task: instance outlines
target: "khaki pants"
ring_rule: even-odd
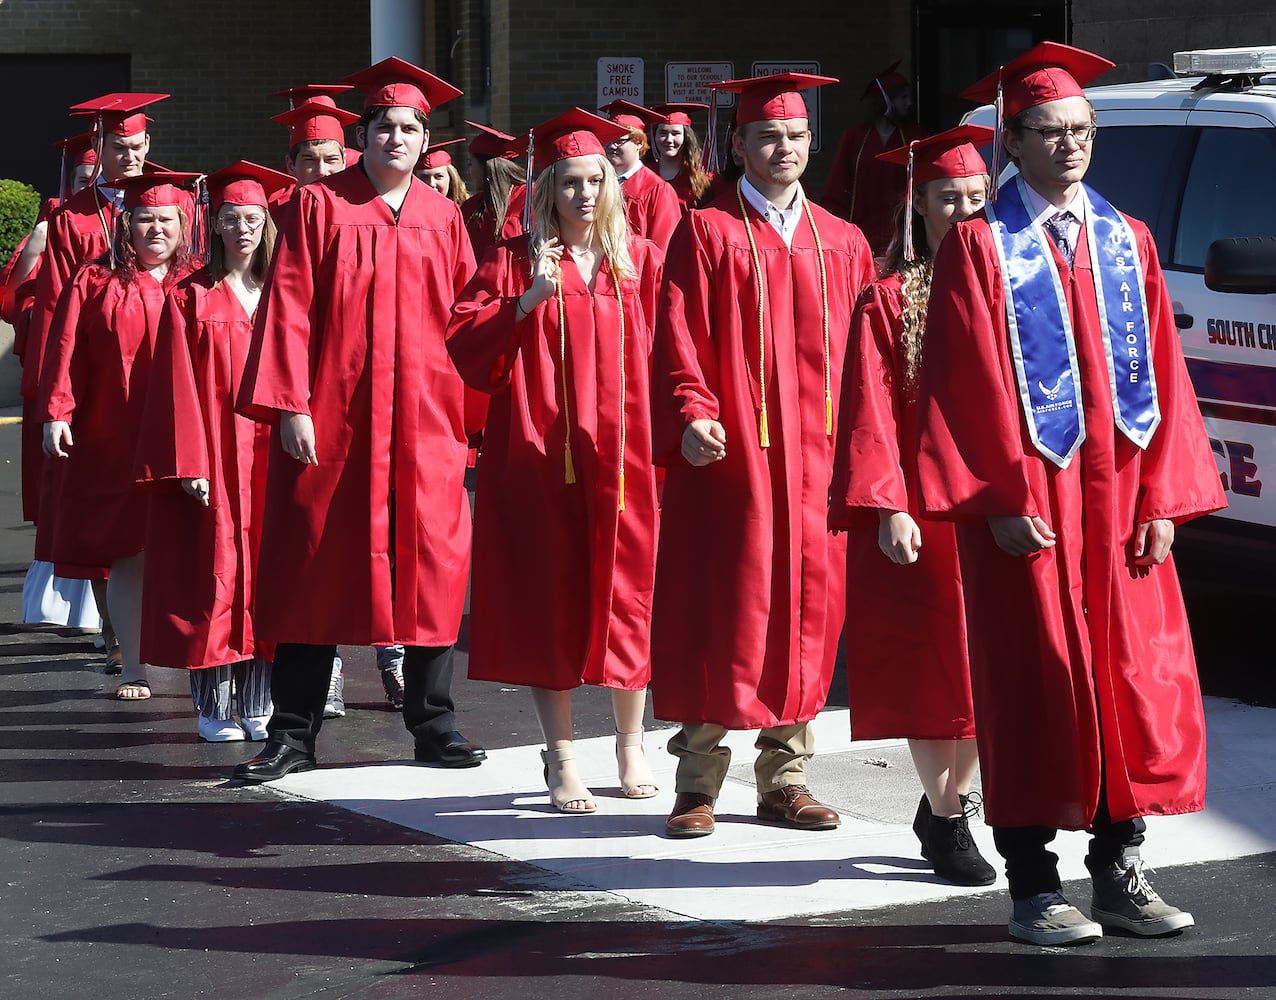
[[[678,758],[675,787],[676,794],[699,793],[716,800],[727,775],[731,757],[730,748],[720,744],[729,730],[711,723],[685,723],[666,745],[669,752]],[[759,795],[795,784],[805,784],[805,764],[814,754],[814,737],[808,722],[794,725],[765,728],[760,731],[755,745],[759,753],[754,765],[756,785]]]

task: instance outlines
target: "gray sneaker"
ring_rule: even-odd
[[[1037,945],[1058,946],[1088,943],[1099,939],[1104,935],[1100,924],[1088,919],[1059,892],[1050,892],[1036,895],[1026,899],[1014,900],[1012,916],[1008,928],[1011,937]]]
[[[342,717],[346,714],[344,702],[344,678],[342,670],[342,661],[340,656],[335,656],[333,662],[328,693],[324,708],[323,717],[327,719]]]
[[[1118,928],[1140,936],[1159,936],[1173,933],[1195,925],[1191,914],[1165,902],[1147,881],[1146,874],[1151,871],[1142,860],[1137,848],[1126,848],[1119,861],[1092,873],[1093,892],[1090,910],[1093,918],[1105,927]]]

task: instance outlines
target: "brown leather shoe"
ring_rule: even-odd
[[[713,810],[713,799],[706,795],[698,793],[679,793],[666,823],[666,835],[673,838],[690,838],[706,836],[712,834],[715,828],[715,820]]]
[[[836,811],[815,799],[806,785],[794,784],[761,795],[757,808],[757,816],[761,819],[784,824],[798,829],[809,830],[833,829],[840,825],[840,817]]]

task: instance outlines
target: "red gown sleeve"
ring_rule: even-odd
[[[918,481],[922,513],[943,521],[992,516],[1039,515],[1025,472],[1017,387],[1008,383],[1001,359],[1005,351],[1004,302],[993,250],[980,246],[976,233],[983,222],[960,223],[939,245],[928,308],[918,403],[919,436]]]
[[[875,510],[909,511],[909,501],[900,447],[902,420],[901,386],[897,385],[895,340],[901,325],[900,299],[877,282],[866,289],[853,316],[841,391],[828,520],[830,529],[839,530],[875,523]]]
[[[498,244],[491,249],[452,307],[452,316],[446,335],[449,354],[467,387],[488,394],[499,392],[508,386],[512,367],[518,353],[520,324],[516,322],[517,299],[528,286],[526,253],[515,253],[513,246],[526,246],[522,241],[512,245]]]
[[[76,361],[76,337],[82,311],[91,293],[91,284],[96,275],[96,268],[86,267],[78,274],[73,282],[64,288],[52,317],[40,373],[38,404],[39,419],[43,423],[54,421],[72,421],[75,411],[77,387],[83,386],[84,375]]]
[[[1136,524],[1162,518],[1181,522],[1226,507],[1226,501],[1182,352],[1169,295],[1153,241],[1144,224],[1131,220],[1138,235],[1140,260],[1145,268],[1144,282],[1156,393],[1163,417],[1140,461],[1140,493],[1136,514]]]
[[[719,419],[719,402],[709,385],[701,360],[716,357],[711,345],[710,307],[713,290],[710,286],[711,269],[697,212],[688,213],[673,235],[664,264],[664,277],[656,323],[652,365],[652,404],[653,462],[667,467],[681,460],[681,440],[687,424],[696,419]]]
[[[168,295],[159,325],[138,444],[135,478],[140,482],[174,479],[210,478],[211,472],[205,417],[192,360],[200,330],[195,318],[198,299],[194,287],[187,286],[176,289]]]
[[[264,295],[256,315],[252,342],[247,356],[236,407],[244,415],[263,422],[276,422],[280,411],[309,414],[311,356],[320,346],[312,343],[321,326],[317,313],[315,268],[321,251],[320,242],[325,231],[325,215],[322,200],[306,188],[299,189],[286,215]]]
[[[78,268],[70,224],[66,213],[58,212],[50,219],[46,247],[36,273],[34,306],[24,351],[24,366],[20,393],[27,398],[37,398],[40,394],[41,370],[47,349],[49,333],[63,290],[75,275]]]

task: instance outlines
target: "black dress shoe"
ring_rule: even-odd
[[[290,773],[311,770],[317,767],[315,756],[293,748],[281,742],[270,740],[264,746],[261,752],[255,757],[235,767],[232,773],[234,778],[247,783],[261,783],[279,779]]]
[[[453,732],[431,735],[419,740],[415,745],[414,758],[416,762],[432,764],[452,768],[461,768],[477,766],[486,759],[486,753],[484,749],[471,742],[458,732]]]

